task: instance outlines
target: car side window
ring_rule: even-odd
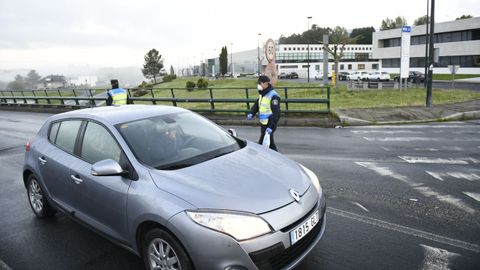
[[[74,149],[77,136],[79,128],[82,122],[83,121],[77,120],[69,120],[65,121],[62,121],[59,126],[56,138],[54,143],[66,151],[70,153],[74,153]]]
[[[108,131],[102,126],[96,123],[92,122],[88,122],[85,132],[82,145],[81,152],[81,157],[92,164],[105,159],[111,159],[120,162],[121,150],[116,141]]]
[[[51,126],[48,138],[51,142],[55,143],[58,131],[60,124],[59,122],[55,122],[57,123],[53,123]]]

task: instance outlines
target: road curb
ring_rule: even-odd
[[[435,119],[412,120],[392,121],[371,121],[349,117],[345,115],[339,115],[340,120],[343,125],[354,126],[382,125],[391,125],[412,124],[427,123],[445,121],[452,121],[467,120],[480,119],[480,111],[471,111],[455,113],[441,118]]]

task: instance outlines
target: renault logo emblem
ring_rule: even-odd
[[[300,200],[300,196],[298,192],[291,188],[289,190],[290,194],[294,199],[297,202],[301,201]]]

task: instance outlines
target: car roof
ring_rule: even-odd
[[[174,113],[187,112],[188,110],[172,106],[156,105],[125,105],[121,106],[107,106],[83,109],[59,114],[52,117],[52,120],[56,120],[70,118],[87,118],[109,123],[113,125],[126,122],[162,115]]]

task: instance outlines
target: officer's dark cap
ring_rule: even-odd
[[[117,79],[112,79],[111,81],[111,85],[118,85],[118,83],[119,83]]]
[[[267,83],[265,82],[269,83],[270,82],[270,78],[268,76],[262,75],[260,77],[259,75],[258,82],[259,83]]]

